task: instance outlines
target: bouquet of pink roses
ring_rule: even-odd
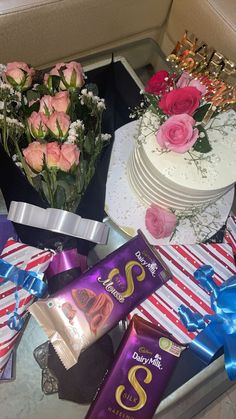
[[[14,62],[0,67],[0,119],[1,141],[6,152],[20,168],[29,181],[51,207],[72,211],[76,209],[94,173],[97,161],[101,153],[103,146],[110,136],[102,133],[101,125],[103,112],[105,108],[104,100],[98,97],[95,85],[85,85],[85,77],[81,66],[78,62],[59,63],[47,73],[43,74],[22,62]]]

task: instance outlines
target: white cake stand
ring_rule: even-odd
[[[139,121],[133,121],[118,129],[115,134],[115,139],[109,167],[106,191],[106,200],[105,208],[106,212],[110,218],[119,228],[132,237],[136,234],[137,230],[141,229],[150,243],[154,245],[171,244],[190,244],[199,243],[213,236],[225,223],[232,206],[234,195],[234,187],[222,197],[213,204],[210,205],[203,211],[190,220],[188,219],[181,220],[175,233],[172,238],[156,239],[149,233],[145,226],[145,215],[147,207],[138,198],[130,186],[127,174],[127,164],[130,154],[133,149],[138,132]]]

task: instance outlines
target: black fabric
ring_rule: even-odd
[[[65,369],[51,344],[49,345],[48,368],[54,373],[58,380],[58,394],[59,398],[83,404],[87,404],[91,403],[107,371],[111,365],[114,357],[112,341],[109,335],[105,335],[92,345],[86,351],[82,352],[76,365],[68,370]]]
[[[82,272],[80,267],[76,267],[63,272],[61,272],[53,276],[48,279],[48,292],[51,296],[52,295],[58,291],[63,288],[75,279],[79,277],[80,276]]]

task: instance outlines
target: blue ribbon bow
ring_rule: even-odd
[[[42,281],[43,275],[42,273],[37,273],[33,271],[26,271],[19,268],[9,263],[3,259],[0,259],[0,285],[9,281],[13,282],[16,286],[15,298],[16,302],[15,308],[12,316],[9,318],[8,323],[9,328],[19,331],[22,327],[24,322],[22,318],[18,313],[19,305],[19,301],[18,288],[20,287],[24,289],[34,296],[40,298],[38,297],[43,297],[47,290],[47,284]]]
[[[196,331],[199,329],[204,329],[191,342],[189,346],[204,362],[209,363],[220,349],[224,348],[225,366],[228,375],[231,380],[236,380],[236,275],[231,277],[220,286],[215,283],[213,277],[214,271],[212,266],[204,265],[195,271],[194,276],[195,278],[203,288],[210,292],[211,298],[211,307],[215,314],[202,316],[198,313],[192,312],[188,307],[181,305],[178,310],[182,322],[189,331]]]

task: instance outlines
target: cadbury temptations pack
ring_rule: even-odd
[[[96,398],[91,405],[85,419],[114,419],[117,417],[127,419],[151,419],[160,401],[178,360],[184,348],[171,340],[167,334],[151,323],[136,315],[135,314],[121,343],[117,352],[115,360],[110,370],[105,378]]]
[[[67,286],[56,293],[53,297],[37,302],[30,307],[30,311],[42,326],[48,336],[66,369],[72,367],[77,361],[81,351],[85,349],[111,329],[149,295],[164,284],[171,276],[170,272],[154,249],[150,247],[140,232],[137,236],[109,255]]]
[[[86,419],[113,419],[117,418],[132,419],[151,419],[153,416],[176,365],[179,357],[184,348],[170,339],[168,335],[156,326],[136,315],[135,315],[132,320],[118,350],[112,367],[105,378],[102,385],[85,418]]]

